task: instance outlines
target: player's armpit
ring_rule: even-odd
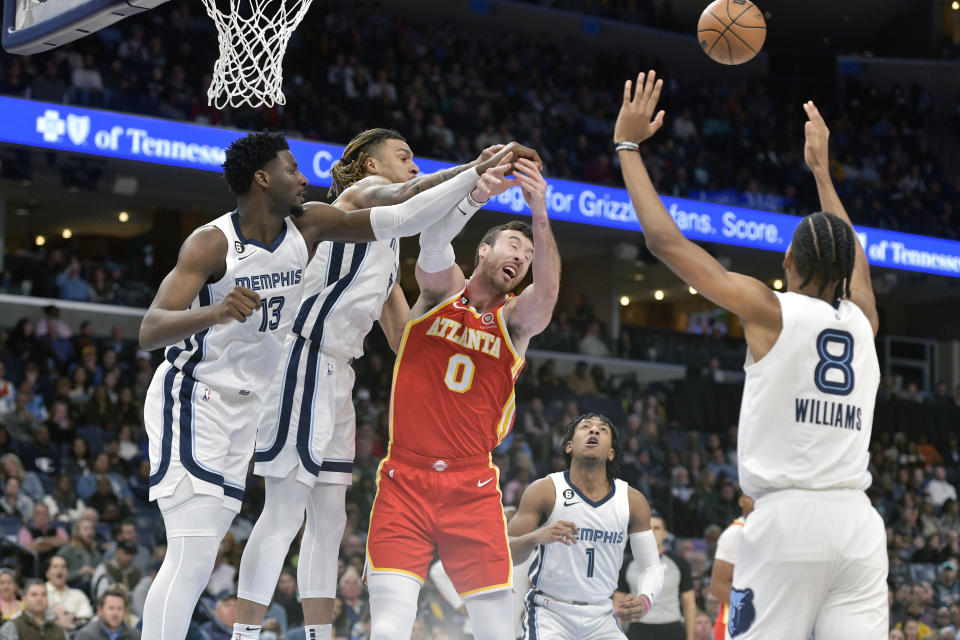
[[[416,279],[420,290],[420,296],[414,308],[415,315],[425,312],[453,295],[464,287],[466,280],[461,268],[456,264],[445,270],[433,274],[423,270],[418,263],[415,268]]]
[[[699,294],[740,317],[744,324],[751,323],[767,328],[779,330],[782,324],[780,305],[774,293],[767,285],[753,277],[729,271],[701,247],[683,237],[677,230],[677,236],[667,241],[647,239],[649,250],[684,281],[694,288]]]
[[[206,227],[196,231],[187,238],[181,247],[175,267],[163,280],[156,295],[142,321],[139,334],[140,348],[151,350],[170,345],[215,323],[211,307],[188,308],[207,281],[219,279],[225,271],[226,263],[227,239],[221,231],[213,227]]]

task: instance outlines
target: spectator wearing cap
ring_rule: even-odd
[[[236,596],[231,595],[218,600],[214,608],[214,618],[202,625],[202,629],[209,636],[210,640],[230,640],[237,617],[237,600]]]
[[[129,612],[129,599],[127,591],[121,585],[116,585],[105,590],[98,600],[97,616],[83,627],[73,640],[139,640],[140,634],[137,630],[128,626],[125,622]]]
[[[116,530],[115,537],[115,541],[108,545],[103,554],[104,561],[110,561],[115,557],[118,545],[124,541],[129,541],[135,546],[136,550],[132,564],[143,573],[147,572],[151,564],[151,551],[146,547],[139,544],[139,538],[134,520],[127,519],[120,523]]]
[[[44,564],[56,554],[57,550],[68,542],[67,532],[62,525],[52,522],[49,509],[46,503],[40,502],[35,505],[31,519],[19,530],[18,541],[21,546],[28,548],[37,553],[40,563]]]
[[[935,602],[937,607],[948,607],[954,604],[960,604],[960,582],[957,578],[958,565],[956,560],[951,559],[942,563],[939,568],[939,574],[934,586],[935,592]]]
[[[128,540],[124,540],[117,543],[115,555],[112,560],[103,562],[97,567],[91,580],[91,592],[97,600],[111,587],[115,585],[123,585],[128,592],[135,588],[141,577],[141,571],[133,565],[133,560],[137,552],[137,544]]]
[[[23,600],[24,609],[20,615],[4,624],[0,629],[0,640],[66,640],[66,632],[54,622],[46,618],[46,614],[48,602],[46,586],[41,581],[34,579],[25,581]]]
[[[47,580],[48,609],[47,616],[60,620],[61,625],[72,629],[93,617],[94,613],[87,595],[82,591],[68,586],[66,581],[68,572],[66,559],[59,555],[55,555],[50,559],[45,573]],[[70,623],[65,625],[66,620]]]

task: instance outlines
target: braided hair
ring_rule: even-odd
[[[566,468],[570,468],[573,454],[566,451],[566,444],[572,441],[576,428],[587,419],[598,418],[611,432],[611,446],[614,452],[614,459],[606,461],[606,474],[609,481],[613,482],[619,475],[623,460],[623,452],[621,447],[617,428],[609,418],[597,413],[589,412],[578,416],[567,424],[564,431],[564,435],[561,445],[561,452],[565,460]]]
[[[833,292],[833,300],[848,298],[851,293],[851,278],[855,262],[857,240],[851,226],[834,214],[827,212],[816,212],[803,218],[795,231],[792,242],[792,252],[794,256],[796,269],[802,280],[799,289],[812,282],[819,284],[818,296],[822,295],[830,283],[837,283]]]
[[[283,134],[278,132],[262,132],[249,134],[234,141],[225,151],[225,159],[222,165],[224,173],[224,178],[232,192],[237,196],[242,196],[250,191],[253,180],[254,174],[275,158],[280,151],[288,150],[289,146]]]
[[[377,151],[379,147],[385,140],[394,139],[406,142],[405,138],[394,129],[375,128],[364,131],[353,138],[344,149],[341,159],[334,163],[331,169],[332,184],[328,192],[328,196],[339,195],[345,189],[364,177],[366,160]]]

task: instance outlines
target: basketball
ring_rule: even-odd
[[[698,23],[698,39],[701,47],[710,58],[717,62],[728,65],[738,65],[751,60],[760,50],[764,44],[766,33],[766,24],[762,11],[751,0],[715,0],[704,9]]]

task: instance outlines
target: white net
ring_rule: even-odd
[[[228,105],[238,107],[245,104],[254,108],[286,104],[282,89],[283,74],[282,62],[290,36],[300,23],[312,0],[229,0],[229,8],[224,11],[217,9],[216,0],[202,0],[207,12],[217,27],[220,57],[215,64],[212,81],[208,91],[208,103],[220,109]]]

